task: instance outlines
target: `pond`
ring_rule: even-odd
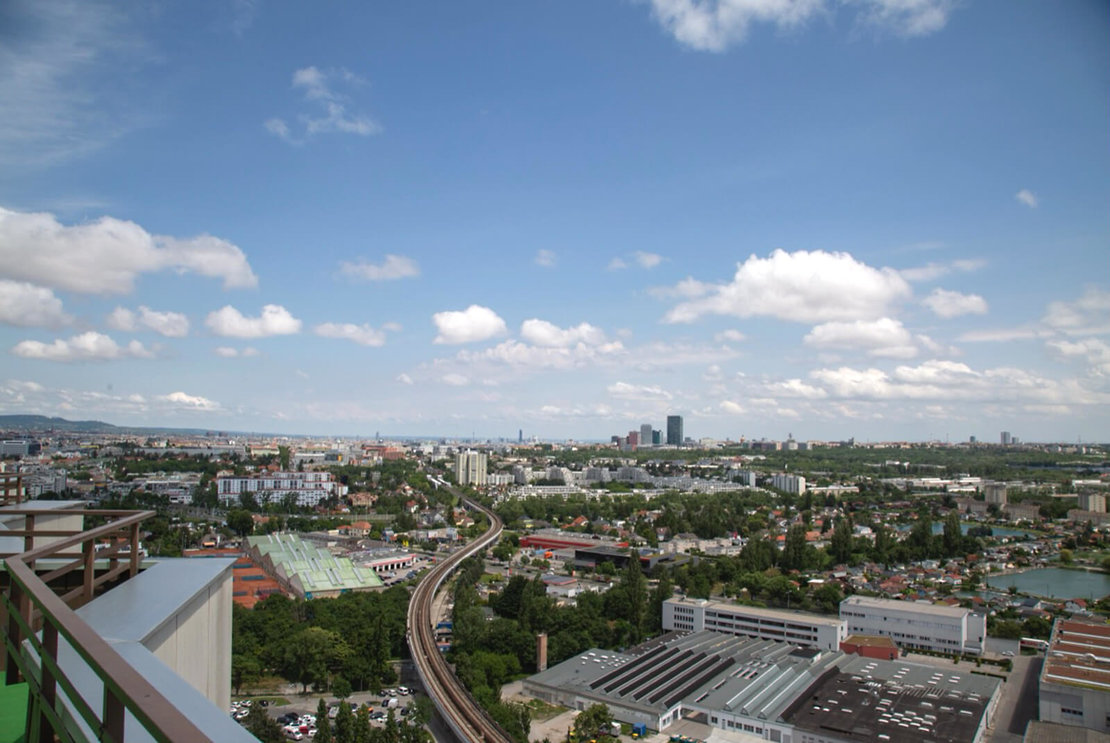
[[[1059,568],[1040,568],[1013,574],[987,577],[985,583],[996,591],[1007,592],[1010,586],[1016,586],[1019,592],[1047,598],[1069,598],[1098,599],[1110,594],[1110,574]]]

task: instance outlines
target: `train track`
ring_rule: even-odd
[[[498,539],[502,530],[502,522],[496,514],[475,502],[463,499],[466,505],[485,514],[490,522],[489,530],[461,550],[435,566],[418,584],[411,598],[408,610],[408,641],[411,654],[425,689],[451,728],[462,741],[501,743],[512,743],[512,739],[475,700],[458,679],[438,648],[434,635],[432,609],[435,596],[445,580],[464,559],[487,548]]]

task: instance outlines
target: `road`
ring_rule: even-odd
[[[463,741],[499,743],[512,743],[512,739],[477,703],[457,678],[437,647],[434,634],[433,603],[437,592],[446,579],[463,560],[486,549],[499,538],[503,525],[496,514],[452,490],[467,507],[481,511],[490,520],[490,528],[483,535],[441,562],[425,575],[416,588],[409,604],[408,619],[410,651],[425,690],[452,731]]]

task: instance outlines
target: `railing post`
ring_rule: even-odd
[[[45,731],[49,731],[53,729],[50,719],[45,710],[49,708],[57,713],[56,694],[56,680],[48,665],[40,661],[41,682],[40,687],[40,714],[38,724],[38,734],[41,740],[49,741],[54,739],[52,734],[44,735]],[[44,655],[57,663],[58,657],[58,631],[52,620],[44,616],[44,622],[42,630],[42,643]]]
[[[103,728],[106,739],[112,743],[124,743],[125,706],[105,684],[104,693],[104,703]]]
[[[18,653],[23,641],[23,632],[17,617],[23,617],[29,621],[30,609],[30,602],[19,583],[13,579],[10,584],[9,591],[9,596],[12,607],[8,620],[8,636],[14,649],[7,649],[6,666],[6,680],[7,684],[19,683],[22,679],[15,654]]]
[[[24,552],[30,552],[34,547],[34,538],[33,534],[35,526],[35,514],[28,514],[24,516],[25,520],[24,526],[27,533],[24,535]],[[33,563],[29,563],[29,567],[34,568]]]
[[[139,523],[137,522],[130,525],[130,567],[129,578],[133,578],[138,574],[140,565],[139,544]]]
[[[95,545],[93,540],[87,540],[82,544],[84,562],[83,569],[83,583],[82,604],[90,602],[93,597],[93,589],[95,574]]]

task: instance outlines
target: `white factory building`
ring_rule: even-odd
[[[848,633],[889,637],[901,647],[921,649],[952,654],[981,654],[986,636],[986,616],[961,607],[952,607],[928,603],[859,596],[850,596],[840,603],[840,618],[846,622]]]
[[[662,617],[662,629],[694,632],[708,630],[747,637],[773,640],[826,650],[839,650],[841,641],[847,636],[844,621],[836,618],[791,611],[784,611],[701,599],[673,598],[663,602]]]

